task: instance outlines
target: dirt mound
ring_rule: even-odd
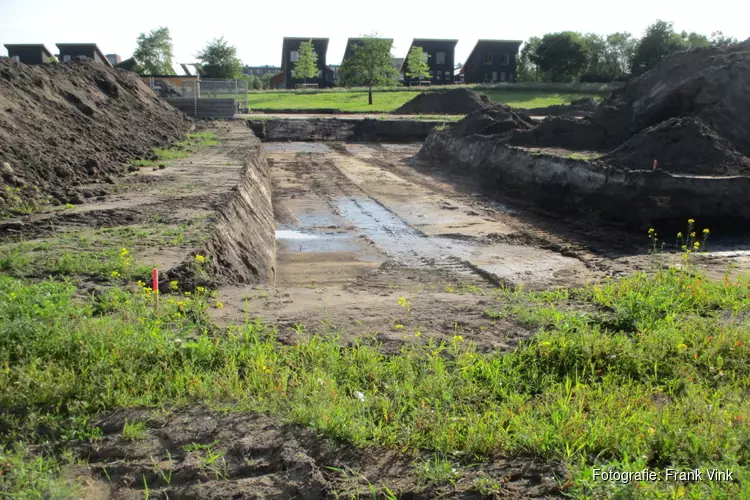
[[[607,155],[603,159],[612,165],[630,170],[644,170],[653,168],[653,160],[658,160],[658,168],[669,172],[699,175],[750,175],[750,159],[737,152],[730,142],[722,138],[701,121],[693,118],[673,118],[640,132]]]
[[[493,135],[502,134],[511,130],[518,129],[528,129],[533,127],[534,123],[526,113],[513,109],[508,106],[501,104],[482,108],[469,114],[453,126],[452,131],[457,134],[464,135]]]
[[[455,89],[444,92],[428,92],[420,94],[391,113],[394,114],[467,114],[493,104],[487,96],[468,89]]]
[[[0,181],[0,213],[11,213],[35,199],[78,203],[82,201],[77,189],[85,183],[110,180],[123,169],[123,164],[132,158],[150,158],[152,148],[165,145],[183,134],[191,125],[190,120],[159,98],[133,73],[113,69],[91,62],[60,63],[32,67],[6,59],[0,61]]]
[[[592,150],[610,152],[641,132],[664,122],[664,126],[651,130],[628,146],[630,159],[652,155],[661,148],[674,149],[674,143],[688,144],[691,138],[698,140],[684,154],[687,158],[673,163],[673,168],[681,168],[684,173],[700,172],[706,174],[712,172],[706,161],[712,158],[739,162],[733,168],[726,163],[716,164],[714,173],[725,173],[743,170],[744,160],[732,153],[731,148],[746,156],[750,154],[750,79],[750,47],[740,45],[728,48],[706,48],[676,53],[655,68],[632,80],[605,100],[590,117],[578,120],[550,117],[533,130],[512,132],[508,140],[510,144]],[[693,121],[678,125],[670,119],[692,118],[700,121],[702,125],[695,125]],[[631,150],[637,145],[644,147],[643,151]],[[714,137],[728,142],[717,142]],[[665,160],[670,162],[670,153]]]
[[[598,109],[598,105],[595,99],[591,98],[580,98],[582,99],[573,100],[569,105],[554,105],[546,107],[526,109],[526,111],[529,115],[536,116],[585,116],[596,111]]]

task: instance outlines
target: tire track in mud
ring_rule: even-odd
[[[394,211],[369,195],[364,189],[349,180],[327,153],[319,153],[297,153],[293,162],[293,167],[296,171],[306,173],[312,177],[311,190],[318,196],[326,200],[331,210],[351,223],[369,241],[377,246],[391,260],[401,266],[416,269],[432,269],[473,276],[496,286],[512,286],[509,282],[459,256],[470,253],[472,245],[455,238],[428,236],[418,229],[410,225]],[[335,190],[329,190],[326,186],[333,186]]]

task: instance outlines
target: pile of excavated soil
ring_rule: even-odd
[[[673,118],[641,131],[602,159],[611,165],[631,170],[652,169],[654,159],[658,159],[658,168],[673,173],[701,175],[750,175],[750,159],[735,150],[731,143],[717,134],[700,120],[693,118]]]
[[[455,89],[444,92],[428,92],[420,94],[397,109],[392,112],[392,114],[467,114],[493,104],[487,96],[468,89]]]
[[[515,129],[531,129],[535,124],[525,112],[513,109],[506,105],[500,104],[496,104],[473,112],[469,114],[452,127],[452,132],[461,135],[493,135],[502,134]]]
[[[529,115],[536,116],[571,116],[582,117],[594,112],[598,109],[598,105],[595,99],[591,98],[582,98],[571,101],[571,103],[567,105],[554,105],[545,107],[525,109]]]
[[[131,158],[152,158],[152,148],[166,145],[183,134],[192,126],[188,118],[159,98],[133,73],[109,68],[93,62],[77,62],[29,66],[3,58],[0,63],[0,212],[6,212],[12,203],[9,193],[16,198],[50,198],[59,202],[79,203],[83,201],[80,186],[89,183],[111,181]]]
[[[558,147],[575,150],[613,151],[638,134],[638,139],[623,147],[629,154],[613,154],[614,164],[628,170],[642,167],[641,158],[651,156],[649,164],[656,158],[662,164],[673,164],[673,170],[685,173],[722,174],[737,174],[745,172],[745,161],[735,153],[750,156],[750,47],[742,44],[728,48],[703,48],[674,54],[653,69],[632,80],[605,100],[590,117],[578,120],[561,117],[549,118],[533,129],[513,131],[507,139],[509,143],[524,146]],[[686,158],[674,162],[679,153],[673,144],[689,144],[693,138],[698,142],[682,153]],[[714,159],[721,159],[712,169],[710,165]],[[699,120],[682,124],[679,119]]]

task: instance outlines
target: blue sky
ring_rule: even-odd
[[[717,29],[743,40],[750,37],[750,2],[738,0],[717,0],[707,3],[688,0],[634,0],[618,3],[589,0],[545,0],[509,2],[487,1],[459,2],[393,1],[361,2],[337,0],[246,1],[134,0],[127,2],[103,2],[99,0],[0,0],[0,43],[44,43],[55,54],[55,42],[96,42],[104,53],[117,53],[127,58],[132,54],[138,34],[162,25],[170,27],[174,44],[175,62],[193,62],[195,53],[211,38],[223,36],[238,48],[238,55],[248,65],[279,64],[283,36],[330,37],[328,64],[337,64],[342,59],[346,38],[374,32],[394,39],[394,56],[404,57],[412,38],[453,38],[459,40],[456,50],[456,62],[464,62],[478,38],[523,39],[549,32],[569,30],[604,34],[617,31],[628,31],[640,36],[647,25],[659,18],[674,22],[676,30],[697,31],[708,35]]]

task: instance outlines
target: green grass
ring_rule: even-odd
[[[357,446],[390,446],[417,454],[430,450],[437,459],[414,464],[424,481],[451,481],[457,470],[495,456],[530,456],[567,465],[570,475],[563,487],[573,496],[678,497],[744,498],[750,496],[750,401],[746,395],[750,382],[750,287],[747,280],[711,281],[688,269],[664,268],[578,289],[536,292],[502,289],[488,297],[486,315],[538,329],[538,335],[510,353],[483,354],[458,335],[449,343],[433,342],[427,333],[412,340],[398,355],[387,355],[371,345],[343,346],[335,335],[301,337],[292,345],[277,341],[275,329],[253,321],[217,333],[204,312],[212,301],[207,293],[165,296],[155,313],[149,288],[114,287],[98,296],[78,297],[75,285],[64,281],[32,282],[0,274],[0,406],[11,411],[0,412],[0,453],[33,469],[37,454],[13,455],[12,443],[49,444],[64,448],[69,439],[95,439],[101,432],[90,424],[99,412],[122,407],[207,404],[227,411],[261,411]],[[721,467],[732,469],[739,483],[605,483],[592,481],[595,466],[626,471]],[[44,466],[33,481],[16,474],[0,476],[1,492],[40,491],[57,481],[55,466]],[[203,454],[206,469],[221,477],[225,472],[220,453],[209,446]],[[404,334],[415,333],[407,318]]]
[[[122,436],[124,439],[133,441],[142,439],[146,437],[147,433],[146,434],[147,427],[144,422],[130,422],[126,421],[123,427]]]
[[[133,160],[131,163],[137,166],[152,166],[162,164],[167,161],[185,158],[196,152],[200,147],[214,146],[219,144],[215,133],[208,131],[200,132],[188,133],[184,140],[175,143],[168,148],[156,148],[152,151],[157,158],[153,160]]]
[[[358,91],[324,92],[313,94],[303,94],[270,92],[250,94],[248,98],[249,107],[251,111],[264,110],[270,111],[288,109],[302,110],[335,109],[345,112],[371,113],[386,113],[391,112],[418,95],[420,91],[381,91],[373,93],[373,105],[368,104],[367,92]],[[486,90],[482,92],[487,94],[493,101],[515,107],[531,108],[548,106],[555,104],[566,104],[575,99],[586,97],[601,98],[595,93],[561,93],[545,91],[510,90]]]

